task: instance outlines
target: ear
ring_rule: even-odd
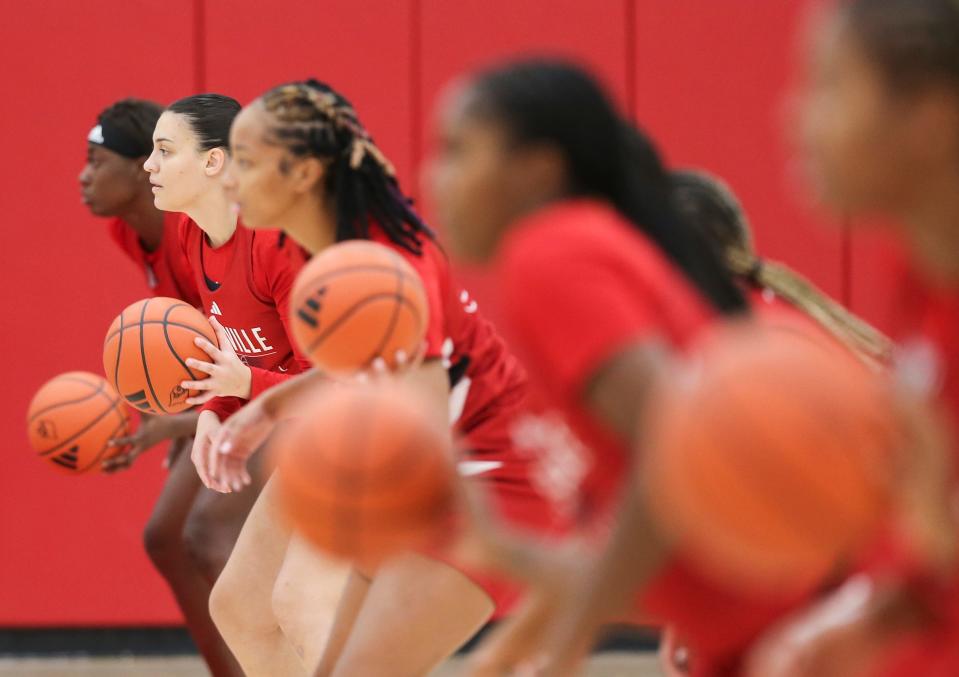
[[[217,147],[208,151],[204,168],[206,175],[211,177],[220,174],[225,168],[228,161],[228,157],[225,151],[222,147]]]
[[[301,194],[310,192],[319,184],[323,181],[326,171],[326,165],[319,159],[315,157],[308,157],[295,160],[289,170],[289,174],[292,185],[294,191]]]
[[[944,162],[951,163],[959,156],[959,95],[954,90],[943,87],[939,87],[925,92],[915,108],[915,112],[912,118],[913,123],[911,131],[917,141]]]
[[[519,164],[517,174],[524,177],[531,189],[542,196],[553,196],[566,192],[568,181],[567,163],[565,157],[561,151],[553,145],[543,144],[527,146],[516,152],[516,160]]]

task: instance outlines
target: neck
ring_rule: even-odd
[[[935,280],[952,287],[959,286],[959,236],[959,166],[953,171],[944,173],[937,179],[927,180],[923,194],[912,208],[903,211],[900,218],[910,225],[907,237],[914,256],[918,258],[925,269]]]
[[[336,220],[335,213],[332,207],[319,199],[311,197],[290,209],[284,217],[281,224],[276,224],[308,252],[313,255],[334,244],[336,240]]]
[[[156,250],[162,242],[164,229],[164,212],[157,209],[153,203],[153,196],[150,190],[142,192],[132,204],[125,210],[118,214],[118,217],[131,227],[138,235],[141,242],[147,251],[152,252]]]
[[[224,192],[218,188],[205,193],[196,204],[185,210],[185,211],[197,224],[206,235],[211,246],[217,248],[228,242],[235,232],[237,227],[237,216]]]

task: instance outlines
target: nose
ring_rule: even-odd
[[[92,172],[89,164],[85,164],[78,177],[79,182],[81,186],[85,187],[89,185],[91,181],[91,176]]]
[[[151,174],[158,171],[154,158],[156,153],[151,153],[150,155],[144,163],[143,167],[145,171]]]

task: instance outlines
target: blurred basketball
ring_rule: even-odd
[[[53,467],[65,473],[74,474],[100,470],[102,462],[123,451],[122,447],[109,447],[107,443],[114,438],[126,436],[129,430],[129,417],[121,398],[103,377],[90,373],[78,371],[65,373],[46,382],[37,392],[30,403],[27,416],[28,436],[32,448]]]
[[[215,333],[207,320],[198,310],[180,300],[164,297],[153,297],[131,304],[113,321],[105,337],[103,360],[105,373],[109,381],[127,402],[141,411],[152,414],[172,414],[188,409],[187,398],[195,396],[197,392],[184,390],[179,384],[185,380],[199,380],[207,377],[206,373],[192,370],[185,363],[189,357],[208,362],[210,357],[193,343],[196,337],[202,337],[217,345]]]
[[[417,353],[424,339],[428,321],[428,304],[422,282],[416,271],[400,254],[385,246],[365,240],[353,240],[331,246],[312,258],[298,275],[293,288],[290,305],[292,333],[301,351],[323,370],[333,372],[352,372],[366,368],[379,356],[391,367],[396,367],[395,355],[400,349],[410,356]]]
[[[442,530],[453,500],[453,467],[448,430],[431,418],[418,392],[395,385],[361,386],[335,385],[322,388],[304,403],[287,430],[282,431],[272,446],[280,489],[282,509],[294,525],[307,539],[326,552],[356,561],[375,562],[399,550],[428,542]]]
[[[762,588],[801,587],[827,574],[875,531],[887,504],[896,436],[890,392],[880,379],[843,350],[799,332],[755,327],[720,331],[690,363],[654,393],[644,421],[644,478],[653,512],[703,572],[736,587]]]

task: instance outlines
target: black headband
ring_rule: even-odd
[[[102,120],[91,130],[88,136],[88,141],[106,148],[122,156],[132,159],[151,155],[152,150],[152,141],[147,143],[133,139],[107,120]]]

